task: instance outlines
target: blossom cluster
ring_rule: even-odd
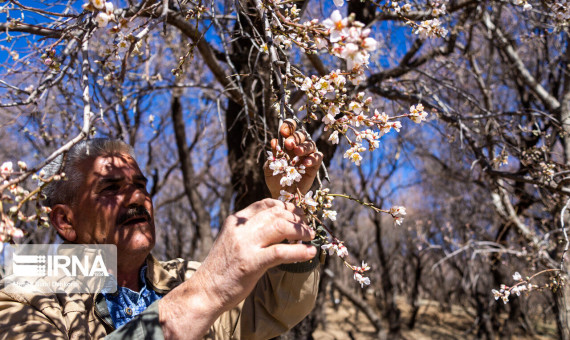
[[[370,268],[363,260],[362,265],[363,266],[352,266],[353,272],[353,276],[354,280],[361,284],[361,288],[362,288],[366,285],[370,285],[370,281],[369,277],[366,277],[362,275],[367,271],[371,269]]]
[[[27,164],[22,161],[17,161],[18,170],[15,169],[13,163],[9,161],[0,164],[0,178],[2,181],[0,186],[3,191],[0,196],[0,210],[5,203],[11,205],[7,213],[0,211],[0,242],[5,242],[11,239],[17,239],[23,237],[24,233],[22,229],[15,227],[15,221],[20,221],[25,223],[36,222],[39,227],[49,227],[49,220],[48,216],[52,209],[41,205],[37,202],[35,205],[35,213],[27,215],[23,212],[24,204],[31,201],[38,201],[41,199],[41,186],[54,180],[61,180],[65,175],[64,173],[55,175],[47,179],[43,170],[38,174],[31,175],[32,180],[40,181],[39,188],[31,192],[23,188],[19,182],[14,183],[10,182],[14,175],[19,175],[23,174],[29,170]],[[3,190],[7,190],[7,194]]]
[[[418,24],[413,24],[414,28],[413,33],[421,36],[425,38],[434,37],[443,37],[447,36],[448,30],[441,26],[441,20],[437,19],[424,20]]]
[[[433,0],[435,1],[430,1],[429,4],[431,8],[431,15],[436,17],[444,15],[446,12],[446,4],[441,0]]]
[[[329,195],[330,190],[326,188],[316,190],[314,194],[313,191],[309,191],[303,196],[289,192],[285,190],[281,190],[278,199],[285,202],[293,202],[299,205],[308,212],[314,215],[318,212],[322,212],[322,217],[336,222],[337,211],[331,209],[332,207],[333,196]]]
[[[369,266],[363,261],[361,266],[354,266],[349,264],[345,259],[349,254],[347,249],[342,242],[335,238],[333,238],[333,241],[328,243],[321,246],[321,249],[328,252],[329,255],[336,255],[343,260],[346,266],[353,270],[353,279],[360,284],[362,288],[366,285],[370,285],[370,278],[363,275],[366,271],[370,270],[370,266]]]
[[[273,170],[272,176],[283,175],[280,180],[280,185],[283,187],[289,187],[298,182],[302,179],[302,176],[305,172],[305,166],[299,162],[299,157],[295,156],[292,160],[278,145],[275,156],[272,151],[267,151],[269,164],[269,169]]]
[[[14,221],[6,215],[0,211],[0,242],[6,242],[12,239],[17,239],[21,238],[25,235],[22,230],[14,226]]]
[[[0,165],[0,177],[2,180],[2,185],[3,187],[7,185],[8,190],[12,196],[5,196],[4,193],[0,193],[0,196],[3,202],[20,202],[29,192],[19,185],[13,184],[9,185],[8,179],[16,173],[12,162],[5,162]],[[23,237],[25,233],[20,229],[15,227],[14,220],[2,211],[0,211],[0,242],[5,242],[11,239],[17,239]],[[27,170],[27,165],[21,161],[17,163],[21,171]],[[10,209],[10,214],[14,216],[17,206],[12,206]],[[2,207],[2,202],[0,202],[0,207]]]
[[[294,5],[278,1],[266,1],[258,3],[260,12],[265,13],[268,8],[274,8],[279,20],[271,20],[271,26],[273,37],[273,41],[277,47],[284,49],[291,48],[293,44],[297,46],[304,52],[317,54],[320,50],[327,49],[329,53],[346,61],[350,80],[356,84],[364,79],[364,70],[370,60],[370,52],[377,50],[378,42],[370,36],[371,30],[363,27],[366,25],[355,20],[353,15],[348,17],[343,17],[338,10],[333,11],[330,17],[326,19],[321,23],[316,19],[300,24],[300,10]],[[261,43],[260,48],[262,52],[267,52],[267,44]]]
[[[408,25],[414,28],[413,32],[425,38],[436,37],[445,37],[449,31],[442,26],[442,22],[437,18],[425,20],[420,22],[419,23],[405,17],[407,13],[412,10],[412,5],[408,3],[400,6],[398,2],[392,1],[394,2],[388,2],[384,9],[385,10],[400,16],[405,19]],[[446,14],[446,4],[441,0],[436,0],[428,2],[430,15],[434,17],[439,17]],[[520,1],[522,0],[515,0]]]
[[[343,242],[340,241],[335,238],[332,242],[325,244],[321,246],[321,249],[328,251],[328,254],[331,255],[337,254],[340,258],[344,258],[348,256],[348,251],[346,247],[344,246]]]
[[[398,225],[401,225],[404,219],[403,215],[404,216],[406,215],[406,211],[405,207],[401,206],[392,206],[394,207],[390,208],[389,212],[392,216],[394,220],[394,223]]]
[[[386,10],[394,14],[399,14],[399,15],[407,13],[412,10],[412,5],[408,3],[406,3],[402,6],[401,7],[397,1],[391,1],[387,6]]]
[[[347,61],[347,69],[354,73],[363,74],[363,67],[368,65],[370,56],[369,53],[377,49],[378,43],[374,38],[369,37],[371,30],[367,28],[363,29],[365,25],[351,18],[343,18],[339,11],[335,9],[329,18],[325,19],[322,23],[327,30],[329,36],[329,40],[332,45],[332,54]]]
[[[316,76],[308,77],[296,77],[293,82],[298,88],[306,93],[308,104],[299,109],[306,109],[308,118],[318,120],[316,112],[324,112],[321,120],[325,125],[325,131],[332,130],[328,140],[334,144],[338,144],[340,135],[344,135],[350,146],[343,155],[358,166],[362,160],[361,152],[367,151],[373,151],[379,147],[379,139],[392,129],[399,132],[402,125],[395,117],[389,117],[386,113],[375,110],[370,116],[372,97],[366,97],[365,92],[360,92],[353,96],[348,97],[346,86],[347,79],[339,69],[321,77]],[[410,106],[410,113],[403,115],[416,123],[420,123],[428,118],[423,105],[419,104]],[[353,140],[346,135],[349,130],[354,134]],[[363,141],[367,141],[367,147],[363,146]],[[377,130],[372,129],[374,126]]]
[[[16,184],[9,185],[8,181],[12,175],[16,173],[21,173],[15,171],[12,162],[4,162],[0,167],[0,176],[3,180],[2,185],[8,185],[8,191],[14,196],[13,201],[18,202],[22,200],[25,196],[30,193],[22,187]],[[27,171],[27,166],[25,162],[20,161],[17,163],[20,171]],[[5,196],[1,198],[6,199]]]
[[[44,65],[48,66],[51,70],[59,71],[61,65],[58,61],[56,57],[56,53],[55,49],[51,48],[45,51],[41,56]]]
[[[509,297],[514,294],[519,296],[523,293],[547,288],[556,289],[565,284],[563,276],[557,275],[550,277],[550,282],[542,286],[530,282],[537,276],[548,272],[559,271],[556,269],[548,269],[537,273],[530,277],[523,278],[519,272],[515,272],[512,277],[517,283],[512,286],[508,286],[504,284],[501,284],[499,290],[493,289],[491,290],[496,301],[500,299],[505,303],[509,302]]]
[[[114,13],[114,6],[111,2],[107,2],[103,0],[89,0],[89,2],[83,5],[83,9],[86,10],[96,12],[95,21],[99,27],[103,28],[107,26],[111,22],[116,20]]]
[[[510,294],[515,294],[519,297],[522,292],[529,292],[535,288],[539,287],[530,283],[525,284],[520,284],[510,287],[503,284],[501,285],[499,290],[491,289],[494,296],[495,300],[502,299],[505,305],[509,300]]]

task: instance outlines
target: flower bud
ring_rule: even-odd
[[[26,171],[27,169],[27,165],[26,163],[22,161],[18,161],[17,163],[19,168],[23,171]]]

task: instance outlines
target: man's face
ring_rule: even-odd
[[[119,256],[147,255],[153,247],[155,242],[155,230],[152,201],[146,189],[147,180],[143,175],[134,159],[124,153],[107,156],[101,156],[85,162],[80,167],[85,176],[85,180],[79,188],[77,199],[71,207],[73,214],[73,225],[77,236],[74,243],[93,244],[116,244]]]

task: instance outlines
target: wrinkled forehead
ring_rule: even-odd
[[[108,177],[123,177],[142,176],[142,173],[137,163],[130,155],[121,153],[113,154],[95,157],[86,161],[81,167],[85,176],[85,180],[86,184],[101,178]]]

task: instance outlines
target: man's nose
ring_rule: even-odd
[[[125,207],[126,206],[137,205],[144,206],[147,196],[146,190],[141,188],[134,184],[133,184],[129,186],[129,191],[128,189],[125,195],[126,195],[124,202]]]

